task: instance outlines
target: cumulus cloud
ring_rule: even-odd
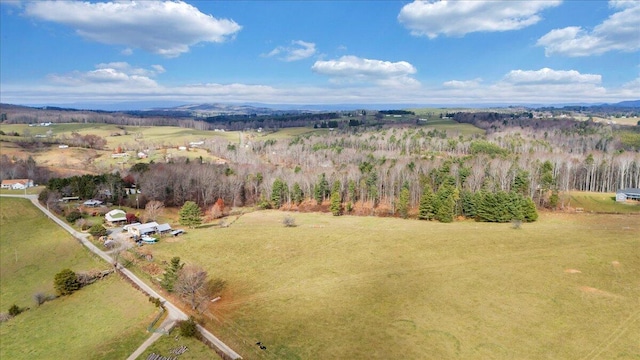
[[[262,56],[269,57],[277,57],[284,61],[290,62],[305,59],[310,57],[316,54],[316,47],[315,43],[307,42],[300,40],[292,41],[290,46],[279,46],[275,48],[270,52]]]
[[[619,11],[613,14],[590,31],[578,26],[567,27],[553,30],[538,39],[537,46],[544,47],[546,56],[557,55],[575,57],[597,55],[612,51],[632,52],[640,49],[640,31],[638,25],[638,19],[640,19],[640,1],[610,1],[610,7]]]
[[[541,20],[540,12],[547,8],[554,7],[560,4],[561,0],[533,1],[490,1],[480,0],[468,1],[444,0],[435,2],[416,0],[402,8],[398,16],[398,20],[411,31],[413,36],[426,36],[433,39],[440,35],[447,36],[462,36],[468,33],[477,32],[492,32],[516,30],[533,25]]]
[[[544,68],[539,70],[513,70],[506,74],[503,80],[504,81],[511,84],[518,84],[522,85],[527,84],[544,84],[548,85],[557,84],[601,84],[601,75],[593,74],[582,74],[575,70],[570,70],[566,71],[562,70],[555,70],[548,68]]]
[[[369,82],[386,86],[420,86],[419,82],[410,76],[416,73],[415,67],[406,61],[393,62],[378,60],[361,58],[354,56],[346,55],[336,60],[320,61],[316,61],[312,67],[312,71],[324,75],[328,76],[335,82]]]
[[[76,71],[65,74],[50,74],[48,77],[49,81],[55,84],[75,87],[84,86],[90,86],[98,84],[102,86],[111,86],[125,90],[133,88],[143,88],[147,89],[157,87],[157,82],[151,78],[166,71],[161,65],[152,65],[151,69],[136,68],[125,62],[113,62],[111,63],[102,63],[95,66],[96,70],[84,71]]]
[[[74,28],[77,34],[89,40],[112,45],[124,45],[131,48],[137,48],[168,57],[175,57],[189,51],[190,46],[203,42],[222,43],[242,29],[234,20],[213,18],[213,16],[204,14],[195,7],[182,1],[154,1],[108,2],[95,3],[68,1],[37,1],[26,4],[25,14],[32,17],[63,24]]]

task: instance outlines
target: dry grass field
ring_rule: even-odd
[[[637,358],[640,354],[637,336],[640,331],[640,224],[636,215],[542,214],[540,221],[514,229],[511,224],[490,224],[465,221],[448,224],[388,218],[333,216],[329,214],[261,211],[243,215],[228,228],[206,225],[179,238],[166,238],[152,248],[157,261],[177,256],[187,263],[205,266],[211,275],[225,279],[228,284],[221,301],[211,304],[207,312],[211,329],[246,358],[291,359],[397,359],[554,359]],[[286,229],[281,222],[285,215],[293,215],[298,226]],[[259,340],[268,348],[262,351],[254,344]]]

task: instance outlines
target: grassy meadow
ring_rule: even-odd
[[[620,202],[615,201],[616,193],[603,193],[587,192],[573,191],[566,194],[567,199],[565,200],[566,204],[572,208],[582,208],[585,212],[608,213],[616,213],[625,214],[640,213],[640,202],[636,201]]]
[[[447,224],[390,218],[334,216],[328,214],[261,211],[243,215],[229,227],[204,226],[178,238],[166,238],[152,247],[156,262],[178,256],[186,263],[203,265],[212,276],[226,280],[228,284],[220,302],[210,305],[207,313],[212,331],[246,358],[293,359],[397,359],[484,359],[637,358],[640,354],[637,337],[640,332],[640,290],[638,279],[640,272],[640,221],[633,215],[542,214],[540,220],[516,229],[510,224],[493,224],[465,221]],[[293,215],[298,226],[286,229],[281,222],[285,215]],[[254,344],[259,340],[268,348],[262,351]]]
[[[53,280],[55,274],[65,268],[80,271],[109,268],[107,264],[92,255],[66,232],[49,220],[27,200],[2,197],[0,201],[0,311],[5,313],[12,304],[31,309],[0,325],[0,359],[124,359],[131,353],[150,335],[145,331],[157,312],[145,296],[115,275],[110,275],[107,279],[99,281],[69,296],[56,299],[37,307],[32,297],[37,291],[54,295]]]

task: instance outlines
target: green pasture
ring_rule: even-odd
[[[442,130],[447,131],[449,136],[463,135],[467,136],[474,135],[484,135],[485,131],[471,124],[463,123],[459,123],[453,120],[449,119],[441,119],[437,118],[432,120],[431,119],[426,122],[426,128],[433,128],[442,131]]]
[[[32,295],[37,292],[54,293],[53,284],[53,278],[56,273],[65,268],[69,268],[75,271],[98,269],[106,269],[109,265],[92,256],[68,233],[56,225],[36,208],[28,200],[15,198],[0,197],[0,283],[2,291],[0,293],[0,311],[5,312],[14,303],[22,307],[33,306]]]
[[[98,282],[67,297],[57,299],[30,310],[5,323],[0,326],[0,337],[2,344],[0,351],[0,358],[7,359],[125,359],[151,335],[145,330],[157,314],[155,309],[142,294],[115,275],[111,275],[106,279]]]
[[[585,192],[573,191],[567,193],[568,199],[568,205],[572,208],[582,208],[584,212],[609,213],[619,213],[624,214],[633,213],[640,214],[640,202],[636,201],[630,201],[622,203],[615,200],[616,194],[614,193],[605,193]],[[635,220],[640,222],[640,219]]]
[[[55,299],[37,307],[32,297],[37,291],[54,295],[53,280],[55,274],[66,267],[78,272],[96,269],[107,269],[109,265],[93,256],[73,238],[47,218],[27,200],[1,197],[0,202],[0,311],[5,313],[12,304],[31,309],[0,325],[0,359],[123,359],[133,352],[149,335],[145,330],[156,315],[156,310],[145,296],[114,274],[69,296]]]
[[[640,354],[637,336],[640,331],[640,289],[637,282],[640,271],[640,224],[636,216],[579,214],[542,214],[540,220],[515,229],[511,224],[495,224],[464,221],[448,224],[391,218],[334,216],[327,214],[260,211],[243,215],[228,228],[205,225],[178,238],[166,238],[152,247],[156,262],[179,256],[185,263],[203,265],[212,276],[226,279],[227,286],[220,301],[210,305],[204,315],[214,333],[247,359],[496,359],[637,358]],[[280,223],[285,215],[293,216],[298,226],[287,229]],[[268,348],[262,351],[254,344],[259,340]]]

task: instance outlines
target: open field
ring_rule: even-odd
[[[261,211],[243,215],[228,228],[202,226],[179,238],[166,238],[152,248],[157,262],[179,256],[187,263],[204,265],[212,276],[224,279],[229,283],[220,301],[210,306],[211,329],[245,358],[296,359],[348,358],[353,359],[423,358],[444,359],[637,358],[640,354],[637,337],[640,332],[640,252],[640,223],[635,215],[542,214],[540,221],[515,229],[509,224],[491,224],[466,221],[451,224],[373,217],[334,217],[328,214]],[[294,215],[298,227],[286,228],[280,222],[285,215]],[[262,351],[254,344],[259,340],[268,348]]]
[[[632,213],[640,214],[640,202],[636,201],[629,201],[624,203],[616,202],[615,199],[616,193],[603,193],[585,192],[573,191],[568,193],[569,201],[568,205],[573,208],[581,208],[586,212],[613,213],[619,213],[623,214]],[[640,221],[639,219],[635,221]]]
[[[189,349],[177,358],[181,360],[210,360],[215,356],[212,350],[200,341],[194,338],[186,338],[179,335],[179,331],[176,327],[169,336],[163,336],[148,348],[139,358],[142,360],[147,359],[148,356],[153,353],[167,357],[176,356],[171,353],[171,350],[184,346],[185,346]]]
[[[110,266],[94,257],[72,237],[48,219],[27,200],[2,197],[0,203],[0,311],[5,312],[12,304],[32,308],[0,326],[0,359],[123,359],[136,349],[149,335],[145,330],[156,314],[156,310],[144,296],[115,275],[110,275],[107,279],[99,281],[67,297],[59,298],[36,307],[32,297],[37,291],[54,295],[53,280],[55,274],[66,267],[78,272],[96,269],[105,269]]]
[[[2,344],[0,351],[0,358],[7,359],[124,359],[134,351],[150,334],[145,330],[157,313],[155,309],[142,294],[115,275],[111,275],[106,279],[98,282],[67,297],[57,299],[30,310],[5,323],[0,326],[0,337]]]

